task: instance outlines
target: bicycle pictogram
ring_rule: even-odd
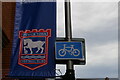
[[[80,51],[79,50],[74,48],[74,45],[70,45],[70,47],[66,47],[66,44],[64,44],[64,48],[59,50],[58,53],[60,56],[65,56],[67,52],[71,55],[75,56],[79,56],[80,55]]]

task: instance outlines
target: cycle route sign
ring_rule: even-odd
[[[56,55],[56,59],[83,59],[83,50],[82,43],[80,42],[56,42],[55,49]]]

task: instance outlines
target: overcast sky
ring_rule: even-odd
[[[72,2],[72,19],[73,23],[72,25],[73,37],[78,38],[85,38],[86,42],[86,44],[87,64],[85,65],[79,65],[75,66],[75,73],[77,78],[104,78],[107,76],[111,78],[117,78],[118,76],[118,0],[109,0],[111,2],[107,2],[109,1],[107,0],[101,0],[101,2],[97,0],[90,0],[88,3],[88,0],[79,0],[79,3],[77,0],[76,2]],[[65,35],[64,32],[64,9],[63,2],[59,2],[58,5],[58,19],[57,24],[58,22],[57,29],[57,36],[62,37]],[[65,65],[57,65],[57,69],[60,69],[64,75],[66,69]]]

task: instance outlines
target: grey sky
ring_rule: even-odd
[[[93,0],[93,2],[74,2],[72,4],[72,11],[73,29],[73,37],[80,38],[85,38],[86,42],[86,48],[87,60],[87,64],[85,65],[79,65],[75,66],[76,73],[76,77],[87,78],[103,78],[107,76],[113,78],[117,78],[118,76],[118,2],[94,2],[96,0]],[[58,27],[57,29],[58,33],[57,33],[59,37],[62,36],[64,36],[64,17],[63,2],[60,2],[58,5]],[[60,68],[64,75],[65,68],[66,67],[62,65],[58,65],[57,68]]]

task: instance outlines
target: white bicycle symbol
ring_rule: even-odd
[[[66,54],[67,51],[70,55],[76,56],[79,56],[80,55],[80,51],[78,49],[74,49],[74,45],[71,45],[71,47],[66,47],[66,44],[64,44],[64,48],[59,50],[58,53],[60,56],[65,56]]]

